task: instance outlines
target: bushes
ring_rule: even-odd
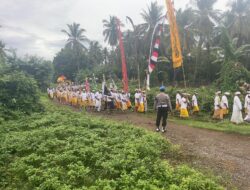
[[[0,79],[0,90],[1,88],[0,95],[0,113],[2,117],[7,119],[10,118],[18,116],[21,113],[29,114],[35,111],[40,111],[42,108],[41,104],[39,104],[39,94],[37,85],[35,80],[31,78],[20,72],[14,72],[10,74],[4,74]]]
[[[21,71],[33,77],[37,82],[38,87],[43,91],[46,91],[52,81],[54,70],[52,63],[50,61],[46,61],[41,58],[34,56],[29,56],[24,59],[25,60],[17,59],[12,65],[12,69],[14,69],[18,71]]]
[[[173,167],[166,161],[162,161],[161,154],[173,154],[174,149],[171,144],[162,137],[156,134],[149,133],[143,130],[124,124],[106,121],[100,118],[91,118],[68,110],[50,109],[46,113],[38,114],[23,118],[15,122],[11,121],[4,124],[0,129],[0,186],[6,189],[82,189],[90,190],[105,189],[155,189],[202,190],[200,189],[213,190],[222,189],[220,186],[200,173],[186,166]]]
[[[229,61],[223,65],[219,80],[218,81],[218,85],[220,85],[222,90],[230,90],[234,91],[239,90],[239,86],[238,86],[237,82],[242,80],[248,82],[250,81],[250,73],[241,63],[232,61]]]

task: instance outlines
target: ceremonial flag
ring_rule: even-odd
[[[174,8],[171,0],[166,0],[167,12],[167,13],[170,29],[171,40],[172,54],[173,68],[177,68],[182,66],[183,60],[181,49],[180,41],[179,37],[178,28],[176,22],[176,18],[174,12]]]
[[[121,56],[122,64],[122,68],[123,84],[123,89],[127,94],[128,90],[128,82],[127,71],[126,62],[124,48],[123,44],[122,35],[120,28],[120,22],[118,18],[117,19],[117,30],[119,38],[119,43]]]
[[[158,60],[159,54],[160,41],[160,37],[162,32],[162,24],[157,24],[154,30],[152,38],[153,39],[155,37],[155,39],[154,43],[150,45],[153,46],[151,47],[150,54],[149,64],[148,68],[149,74],[152,73],[155,68],[156,65]],[[156,38],[155,36],[155,32],[156,34]],[[152,49],[152,48],[153,47],[153,48],[153,52]]]

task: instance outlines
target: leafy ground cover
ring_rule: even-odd
[[[0,132],[0,189],[98,189],[142,189],[201,190],[212,190],[223,189],[213,178],[207,177],[201,173],[184,165],[175,166],[171,166],[168,161],[162,159],[163,154],[175,154],[176,149],[169,142],[159,135],[145,131],[126,124],[108,121],[100,118],[90,118],[82,113],[73,112],[69,109],[65,108],[56,107],[47,100],[43,99],[46,109],[44,113],[36,113],[30,116],[23,117],[17,120],[1,123]]]

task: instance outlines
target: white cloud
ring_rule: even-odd
[[[0,30],[0,38],[5,42],[7,46],[17,49],[19,55],[33,54],[45,57],[49,59],[53,59],[54,55],[63,47],[67,37],[61,32],[61,29],[66,29],[66,24],[70,24],[74,22],[80,23],[82,28],[87,29],[86,36],[92,40],[96,40],[103,44],[103,38],[102,33],[103,29],[102,20],[107,18],[111,15],[116,15],[126,24],[125,17],[129,16],[133,19],[135,23],[139,23],[143,21],[140,15],[142,9],[146,9],[152,0],[72,0],[1,0],[0,9],[0,23],[3,27]],[[190,0],[176,0],[175,5],[176,9],[185,7]],[[218,7],[224,7],[223,0],[218,0]],[[165,6],[165,0],[157,0],[160,5]]]

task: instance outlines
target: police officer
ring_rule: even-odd
[[[160,92],[155,98],[154,106],[155,110],[157,110],[156,128],[156,131],[159,132],[160,130],[159,126],[162,118],[162,131],[163,133],[166,131],[167,119],[169,110],[170,111],[172,111],[171,101],[170,100],[169,95],[165,93],[165,87],[163,86],[160,87]]]

